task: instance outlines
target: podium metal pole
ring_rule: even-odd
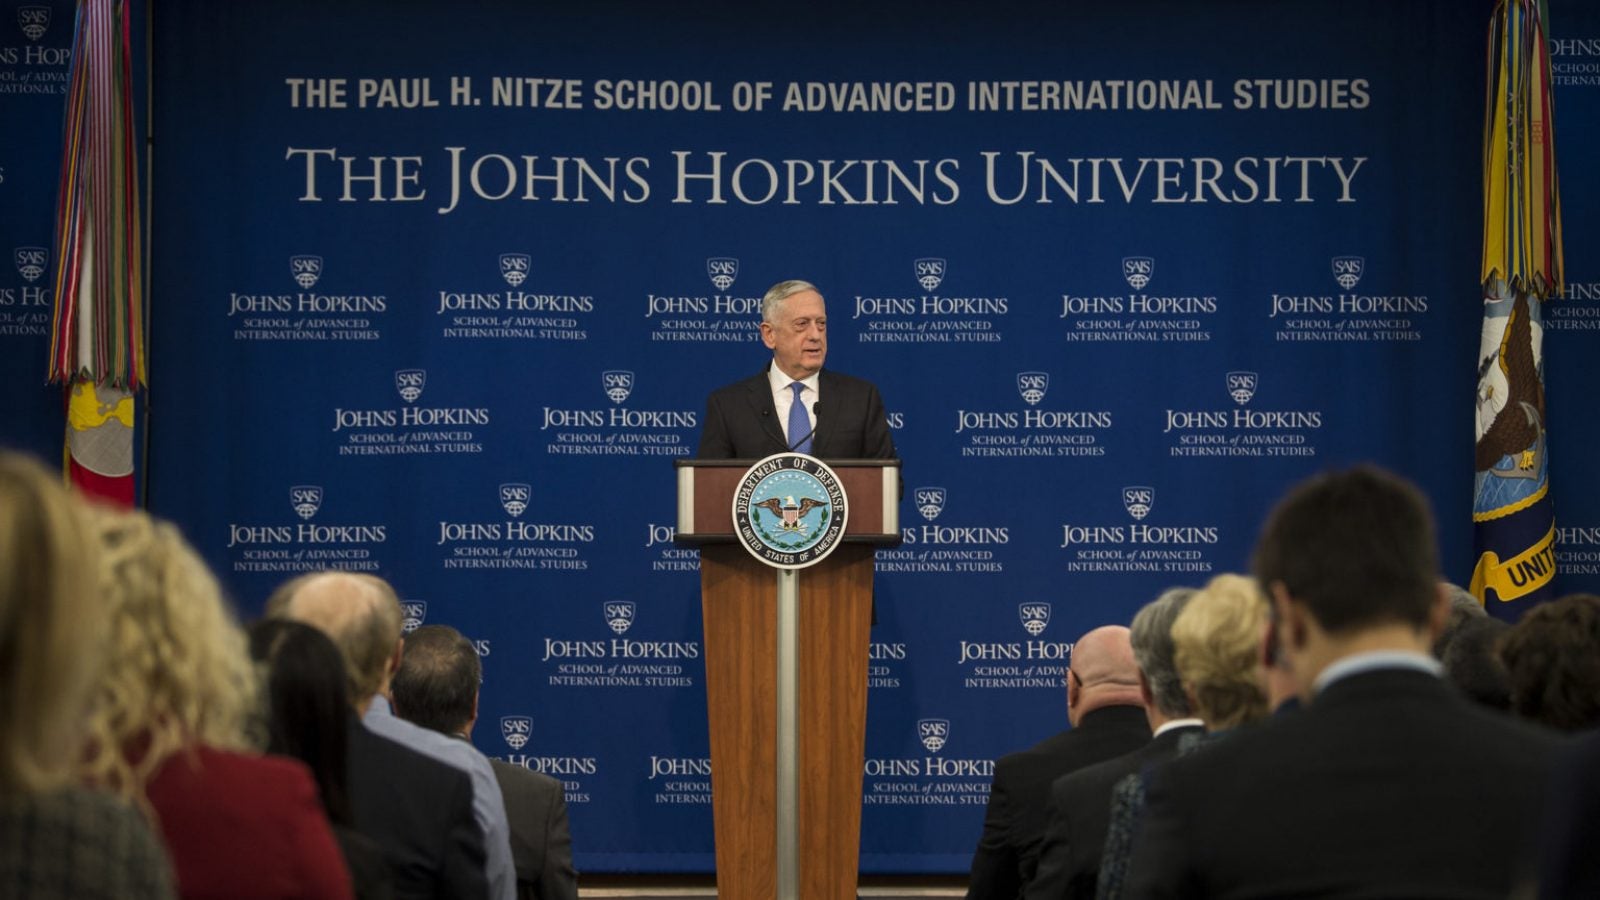
[[[799,743],[798,717],[799,705],[799,611],[798,571],[778,568],[776,596],[776,750],[776,843],[777,863],[776,880],[778,900],[799,900],[799,798],[798,789]]]

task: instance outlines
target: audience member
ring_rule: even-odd
[[[1511,711],[1511,692],[1510,677],[1500,653],[1500,643],[1512,627],[1500,620],[1483,616],[1464,620],[1458,624],[1449,639],[1436,642],[1435,654],[1443,668],[1446,679],[1457,687],[1468,698],[1485,707],[1503,712]]]
[[[1070,729],[996,761],[982,835],[973,858],[967,897],[1005,900],[1017,897],[1034,875],[1049,815],[1050,787],[1055,779],[1078,769],[1122,755],[1148,742],[1151,734],[1140,692],[1138,672],[1126,626],[1106,626],[1089,631],[1073,646],[1067,677],[1067,708]]]
[[[1267,626],[1266,604],[1253,579],[1221,573],[1196,594],[1173,621],[1170,632],[1174,664],[1190,707],[1204,723],[1205,735],[1192,731],[1182,737],[1169,759],[1182,756],[1268,714],[1267,678],[1264,649]],[[1135,836],[1144,817],[1149,768],[1123,778],[1111,791],[1109,823],[1096,896],[1104,899],[1122,897]]]
[[[282,585],[267,602],[268,613],[313,625],[333,639],[343,658],[354,715],[347,722],[347,781],[352,814],[357,829],[381,845],[394,879],[397,898],[483,898],[489,896],[484,830],[475,817],[473,778],[462,768],[442,762],[362,725],[366,715],[381,705],[385,719],[395,721],[383,696],[400,662],[401,612],[393,592],[384,581],[370,575],[321,571],[301,576]]]
[[[1556,740],[1542,732],[1471,705],[1446,684],[1429,652],[1449,604],[1440,588],[1433,525],[1424,500],[1411,485],[1372,467],[1316,476],[1294,489],[1272,512],[1256,547],[1255,574],[1270,598],[1281,647],[1289,656],[1306,709],[1278,717],[1167,764],[1153,777],[1129,875],[1129,896],[1287,897],[1318,896],[1504,898],[1529,857]]]
[[[482,664],[471,643],[455,629],[439,625],[422,626],[405,637],[403,660],[391,686],[396,715],[467,744],[477,719]],[[517,874],[518,900],[577,900],[577,874],[572,862],[570,833],[562,784],[552,777],[494,759],[491,764],[503,797],[510,826],[511,848]]]
[[[106,651],[107,629],[95,598],[98,555],[84,510],[42,468],[21,456],[0,451],[0,897],[32,897],[53,900],[156,900],[173,896],[167,859],[142,813],[109,794],[76,786],[74,763],[83,750],[81,724]]]
[[[1499,652],[1509,677],[1510,709],[1518,716],[1563,732],[1571,733],[1600,726],[1600,597],[1588,594],[1573,594],[1532,608],[1506,633]]]
[[[338,649],[326,635],[310,625],[281,619],[269,619],[256,623],[249,631],[251,657],[265,669],[268,752],[297,758],[311,769],[321,800],[351,875],[357,900],[382,900],[393,896],[393,880],[379,844],[355,830],[348,792],[347,720],[351,717],[345,669]]]
[[[1600,731],[1578,738],[1564,750],[1550,791],[1545,826],[1541,834],[1542,851],[1537,896],[1543,900],[1565,900],[1600,897],[1600,853],[1595,852],[1596,843],[1600,840]]]
[[[1131,648],[1138,668],[1140,692],[1153,738],[1140,749],[1057,778],[1051,786],[1051,817],[1042,842],[1036,874],[1023,891],[1028,900],[1053,900],[1060,897],[1087,898],[1095,894],[1109,821],[1110,800],[1113,787],[1126,776],[1173,757],[1183,734],[1202,732],[1204,723],[1194,717],[1174,664],[1171,625],[1195,592],[1192,588],[1170,588],[1134,616],[1130,631]]]
[[[138,512],[97,511],[94,517],[101,558],[101,609],[112,634],[87,731],[90,742],[83,769],[86,779],[149,807],[160,827],[182,897],[350,898],[351,883],[306,767],[296,760],[256,755],[253,728],[258,719],[257,686],[243,634],[224,605],[216,579],[173,527]]]

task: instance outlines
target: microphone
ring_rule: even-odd
[[[796,448],[800,446],[815,433],[817,425],[813,424],[812,428],[803,436],[799,439],[793,442],[787,449],[791,452],[795,452]],[[811,408],[812,416],[814,422],[820,422],[820,401],[815,401]]]

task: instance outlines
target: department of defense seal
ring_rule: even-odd
[[[812,456],[798,453],[780,453],[756,462],[737,483],[733,503],[733,518],[739,541],[751,554],[775,568],[802,569],[823,560],[840,543],[847,521],[846,497],[838,476],[829,466]]]

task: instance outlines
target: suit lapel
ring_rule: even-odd
[[[781,452],[787,448],[782,429],[778,422],[772,390],[766,369],[746,382],[747,400],[762,430],[776,447],[772,452]]]
[[[841,389],[832,373],[825,369],[819,373],[819,398],[826,398],[828,402],[821,406],[822,413],[817,416],[816,432],[813,438],[813,455],[820,458],[825,456],[824,452],[835,430],[836,423],[840,421],[840,414],[843,410]]]

